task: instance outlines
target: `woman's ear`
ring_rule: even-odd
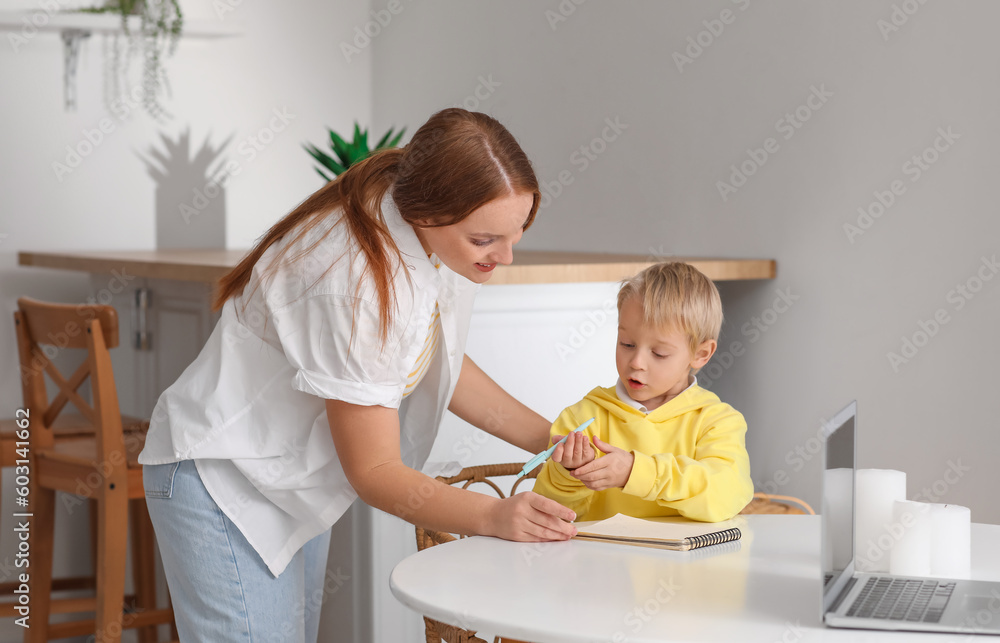
[[[430,254],[432,250],[428,242],[423,228],[417,223],[415,222],[410,224],[421,245],[426,253]]]
[[[706,340],[697,347],[693,355],[693,358],[690,364],[691,368],[700,369],[710,360],[717,348],[717,344],[716,340]]]

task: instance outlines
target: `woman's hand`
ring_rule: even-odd
[[[566,469],[571,471],[588,463],[595,459],[596,454],[587,436],[582,433],[573,431],[569,433],[565,442],[556,446],[551,459],[560,464]],[[557,442],[562,439],[562,436],[552,436],[552,442]]]
[[[396,410],[378,406],[360,406],[334,400],[326,400],[327,413],[334,445],[346,476],[362,500],[372,506],[427,528],[451,533],[488,535],[523,542],[533,541],[566,540],[577,533],[570,521],[575,519],[574,512],[555,501],[532,492],[525,492],[503,500],[467,490],[452,487],[405,466],[400,459],[398,416]]]
[[[567,540],[576,535],[577,530],[571,523],[576,517],[574,512],[555,501],[533,492],[528,491],[497,501],[488,515],[486,527],[484,535],[493,536],[512,541],[529,542]]]
[[[595,436],[594,443],[605,455],[586,465],[573,471],[573,475],[582,482],[591,490],[598,491],[613,488],[621,488],[625,486],[631,473],[634,462],[634,454],[604,442]]]

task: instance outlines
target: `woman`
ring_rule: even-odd
[[[356,498],[424,527],[456,533],[490,535],[517,541],[561,540],[574,536],[573,512],[530,491],[502,500],[453,488],[420,473],[446,408],[470,423],[533,453],[546,447],[550,423],[508,395],[463,354],[474,295],[498,263],[510,264],[513,246],[533,221],[541,195],[527,157],[504,126],[484,114],[449,108],[432,116],[404,149],[386,150],[350,168],[279,221],[220,283],[215,304],[221,319],[199,356],[158,400],[142,455],[147,502],[156,531],[182,641],[316,641],[321,601],[314,600],[324,577],[331,527]]]

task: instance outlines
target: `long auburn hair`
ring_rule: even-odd
[[[386,225],[379,203],[391,187],[392,197],[403,219],[414,226],[418,220],[426,227],[448,226],[459,222],[490,201],[512,194],[530,193],[534,196],[526,228],[533,222],[541,199],[537,178],[526,155],[509,131],[491,116],[458,108],[449,108],[433,114],[404,148],[380,151],[355,164],[307,198],[266,232],[236,267],[218,281],[212,308],[216,312],[232,297],[242,294],[256,263],[272,244],[292,235],[267,268],[265,276],[275,273],[291,246],[330,215],[347,225],[350,238],[366,259],[364,271],[358,278],[356,293],[366,275],[370,277],[377,293],[380,316],[379,336],[382,343],[386,341],[392,313],[396,303],[393,275],[403,258]],[[332,225],[329,231],[287,262],[297,261],[319,245],[333,229]]]

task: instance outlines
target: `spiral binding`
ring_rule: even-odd
[[[722,531],[698,536],[689,537],[690,549],[695,549],[699,548],[731,541],[741,538],[741,531],[737,528],[733,528]]]

